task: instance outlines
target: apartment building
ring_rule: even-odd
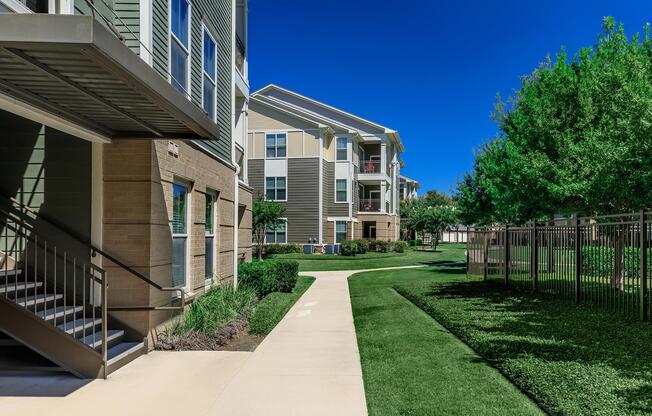
[[[148,350],[156,328],[213,284],[237,278],[237,264],[251,258],[251,216],[252,190],[247,183],[246,138],[249,95],[247,52],[247,0],[145,0],[135,1],[99,0],[0,0],[0,175],[0,331],[5,345],[29,347],[38,365],[64,369],[82,377],[103,377]],[[1,368],[10,354],[2,350]]]
[[[413,200],[417,199],[418,195],[418,190],[420,186],[419,182],[406,176],[401,175],[399,179],[400,179],[399,190],[400,200]]]
[[[401,163],[400,154],[404,151],[399,132],[275,85],[270,85],[252,94],[249,105],[248,162],[249,184],[253,187],[255,196],[263,195],[269,200],[277,201],[285,207],[286,217],[277,229],[267,231],[266,243],[336,244],[345,239],[367,238],[394,241],[399,238],[400,221],[399,214],[399,182]]]

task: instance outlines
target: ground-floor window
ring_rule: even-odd
[[[282,219],[284,220],[279,221],[275,228],[268,228],[266,235],[266,244],[272,244],[274,243],[279,244],[283,244],[287,243],[287,219]]]
[[[182,287],[186,285],[188,237],[189,203],[189,187],[181,183],[173,183],[173,208],[172,231],[173,239],[172,262],[172,283],[174,287]]]
[[[207,282],[213,280],[215,275],[215,219],[216,217],[215,212],[216,198],[214,193],[207,192],[205,196],[205,278]]]
[[[339,243],[347,238],[347,222],[345,221],[336,221],[335,226],[335,243]]]

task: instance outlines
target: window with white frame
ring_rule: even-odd
[[[170,61],[171,83],[181,93],[190,98],[189,90],[190,58],[190,4],[188,0],[171,0],[170,11],[171,26],[170,31]]]
[[[337,161],[347,161],[348,159],[348,151],[347,138],[343,137],[339,137],[341,138],[337,138],[336,145],[336,157]]]
[[[348,202],[348,193],[347,180],[345,179],[337,179],[336,182],[336,197],[335,201],[338,202]]]
[[[204,25],[203,30],[203,40],[202,47],[203,51],[202,55],[203,65],[202,91],[203,97],[203,107],[211,119],[215,121],[216,95],[216,76],[217,72],[216,65],[216,43],[215,39]]]
[[[215,194],[211,192],[207,192],[205,196],[205,278],[207,282],[212,280],[215,275],[215,222],[216,216],[215,214],[216,198]]]
[[[265,239],[266,244],[283,244],[287,243],[287,219],[283,219],[277,222],[275,227],[268,228],[266,234],[266,241]]]
[[[266,200],[283,201],[287,201],[287,194],[286,177],[266,177]]]
[[[335,226],[335,243],[339,243],[347,238],[347,222],[345,221],[336,221]]]
[[[287,154],[287,137],[286,133],[267,133],[266,136],[266,158],[285,158]]]
[[[172,287],[182,287],[186,286],[187,276],[187,257],[188,245],[189,195],[189,187],[181,183],[173,183],[173,207],[172,230],[173,243],[172,258]]]

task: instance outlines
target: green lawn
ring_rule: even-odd
[[[280,321],[299,298],[304,294],[314,281],[314,277],[299,276],[295,287],[291,293],[274,292],[269,294],[257,305],[253,314],[249,320],[249,332],[254,335],[268,335],[272,330]]]
[[[289,259],[299,261],[299,271],[357,270],[412,265],[427,264],[439,261],[456,261],[465,260],[465,244],[442,244],[438,246],[437,253],[430,250],[409,249],[402,253],[368,253],[351,257],[340,256],[336,255],[296,254],[274,255],[270,257],[276,258]]]
[[[539,408],[499,373],[457,338],[420,309],[393,290],[394,285],[427,285],[436,282],[462,282],[466,280],[463,268],[428,267],[424,268],[363,273],[352,277],[349,282],[355,324],[362,365],[369,415],[492,415],[501,416],[542,414]],[[463,250],[447,251],[436,256],[437,260],[452,259],[457,260],[463,257]]]
[[[468,281],[449,282],[434,277],[419,284],[410,286],[397,286],[397,290],[453,332],[531,395],[560,415],[652,415],[652,332],[649,324],[627,319],[618,314],[549,297],[507,290],[498,282]],[[402,279],[414,280],[420,275],[410,269],[402,273]]]

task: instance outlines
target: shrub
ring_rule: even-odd
[[[278,254],[286,254],[299,253],[303,253],[303,246],[296,244],[270,244],[265,246],[265,252],[267,255]]]
[[[418,240],[410,240],[408,241],[408,245],[412,247],[417,246],[421,246],[423,245],[423,241],[420,239],[416,239]]]
[[[398,241],[394,243],[393,247],[393,251],[397,253],[403,253],[408,247],[408,243],[407,243],[404,241]]]
[[[289,260],[266,260],[256,262],[241,264],[239,267],[239,281],[242,285],[254,290],[260,299],[273,292],[291,292],[295,285],[298,274],[298,262]]]
[[[359,239],[357,240],[353,240],[357,245],[357,254],[366,254],[369,249],[369,240]]]
[[[255,292],[251,289],[246,287],[241,287],[236,290],[230,285],[223,285],[223,286],[212,288],[207,293],[193,301],[185,315],[181,328],[176,328],[186,331],[196,331],[206,335],[212,335],[218,332],[225,324],[238,319],[248,317],[252,312],[257,301]]]
[[[340,249],[339,254],[343,256],[354,256],[358,253],[359,245],[356,241],[352,240],[344,240],[340,242]]]
[[[373,252],[378,252],[385,253],[389,251],[390,247],[390,243],[386,241],[380,240],[371,240],[369,243],[369,250]]]

